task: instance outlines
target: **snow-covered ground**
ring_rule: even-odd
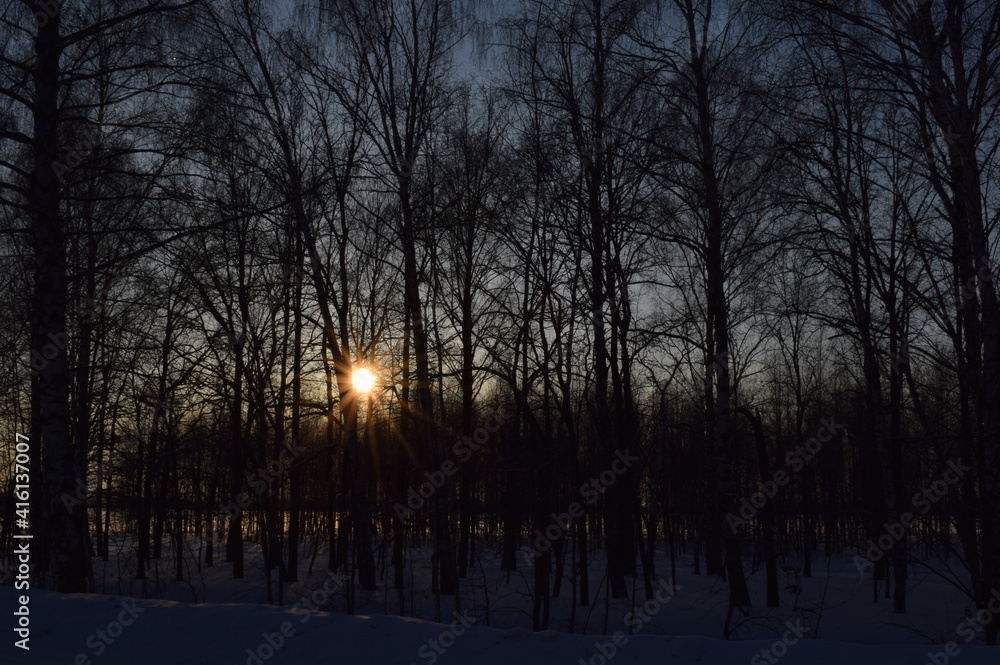
[[[107,595],[61,595],[33,589],[30,596],[30,652],[15,648],[14,615],[21,592],[0,586],[5,639],[0,652],[0,664],[144,665],[202,663],[218,665],[339,664],[557,663],[592,665],[636,663],[746,663],[750,665],[852,663],[923,665],[1000,663],[1000,649],[984,647],[981,630],[968,644],[967,599],[938,576],[921,567],[911,571],[906,615],[893,615],[890,601],[871,602],[871,580],[860,576],[849,558],[815,561],[813,578],[801,579],[801,594],[783,589],[780,609],[764,609],[762,570],[749,577],[755,605],[748,617],[737,616],[732,640],[721,640],[727,591],[718,578],[693,575],[690,557],[678,559],[677,593],[670,593],[668,560],[657,560],[656,600],[646,602],[640,578],[635,599],[606,600],[600,555],[592,561],[591,592],[597,599],[588,607],[578,607],[572,633],[569,626],[570,606],[565,580],[563,597],[552,600],[552,631],[531,634],[531,566],[509,575],[499,569],[496,552],[484,551],[484,564],[462,582],[459,613],[451,597],[442,597],[441,619],[435,623],[434,598],[427,587],[428,551],[416,551],[405,597],[409,618],[395,617],[397,592],[382,585],[376,593],[357,590],[357,617],[341,613],[346,607],[343,581],[326,573],[318,556],[309,577],[310,556],[302,559],[302,583],[285,587],[283,607],[260,604],[268,597],[258,551],[249,552],[246,580],[232,580],[229,564],[189,571],[188,582],[173,582],[169,555],[158,561],[159,571],[147,585],[147,594],[160,599],[137,600],[143,589],[133,580],[118,581],[116,572],[128,561],[94,562],[97,587]],[[948,656],[945,642],[955,642]]]

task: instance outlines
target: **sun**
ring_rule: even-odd
[[[370,370],[366,368],[359,368],[354,370],[352,377],[352,382],[355,390],[362,395],[370,393],[375,388],[376,382],[376,378],[374,373]]]

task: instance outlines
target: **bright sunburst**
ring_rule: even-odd
[[[359,368],[354,370],[352,377],[353,386],[358,393],[363,394],[368,394],[373,390],[376,384],[376,378],[373,372],[366,368]]]

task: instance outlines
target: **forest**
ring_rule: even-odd
[[[819,576],[838,557],[865,585],[864,601],[904,615],[917,579],[939,578],[983,616],[978,639],[997,644],[1000,588],[1000,313],[997,284],[1000,140],[1000,2],[974,0],[15,0],[0,10],[0,581],[15,586],[18,534],[31,530],[31,588],[163,599],[165,585],[182,583],[187,601],[225,600],[194,583],[209,570],[257,589],[260,603],[291,606],[297,587],[317,572],[337,574],[341,612],[363,615],[377,592],[379,613],[444,622],[481,601],[489,561],[503,578],[522,577],[529,628],[575,632],[614,601],[659,603],[682,569],[723,584],[721,638],[740,637],[741,617],[784,605],[784,575]]]

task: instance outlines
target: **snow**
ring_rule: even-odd
[[[997,664],[1000,660],[998,649],[983,646],[981,631],[970,645],[955,630],[966,618],[968,603],[957,590],[921,566],[911,570],[907,615],[893,615],[890,601],[871,602],[871,580],[858,575],[849,557],[831,560],[828,574],[826,560],[814,562],[814,577],[802,580],[801,596],[784,590],[781,609],[763,608],[763,574],[757,569],[749,577],[755,605],[749,617],[737,617],[734,640],[720,640],[725,609],[726,588],[717,578],[693,575],[690,559],[678,559],[677,595],[670,595],[668,583],[661,579],[658,600],[649,601],[644,615],[641,578],[635,609],[629,599],[610,600],[606,625],[603,588],[592,606],[578,608],[575,633],[568,632],[568,598],[553,598],[552,631],[530,632],[530,568],[509,575],[499,570],[492,552],[484,552],[485,564],[462,585],[462,611],[456,614],[449,598],[443,598],[442,622],[433,622],[433,597],[424,587],[425,562],[417,556],[407,600],[420,618],[391,617],[395,591],[358,592],[359,616],[317,608],[343,609],[341,584],[321,570],[306,578],[310,559],[303,560],[303,584],[286,586],[284,608],[259,603],[264,590],[257,551],[248,553],[247,580],[234,581],[226,564],[191,572],[192,582],[158,584],[160,595],[174,600],[139,599],[126,595],[59,594],[35,589],[30,591],[31,651],[14,648],[13,615],[22,592],[0,586],[6,637],[0,651],[2,665],[180,665],[349,664],[406,665],[575,663],[594,665],[644,663],[691,665],[698,663],[797,664],[868,663],[883,665]],[[601,586],[603,564],[597,556],[592,563],[592,595]],[[95,572],[107,587],[118,563],[113,560]],[[330,600],[312,595],[326,580],[334,592]],[[209,597],[209,603],[189,603],[192,594]],[[945,655],[945,641],[957,642],[952,656]],[[657,573],[669,570],[669,561],[657,560]],[[163,556],[163,579],[167,579],[170,557]],[[125,583],[123,591],[138,591]]]

